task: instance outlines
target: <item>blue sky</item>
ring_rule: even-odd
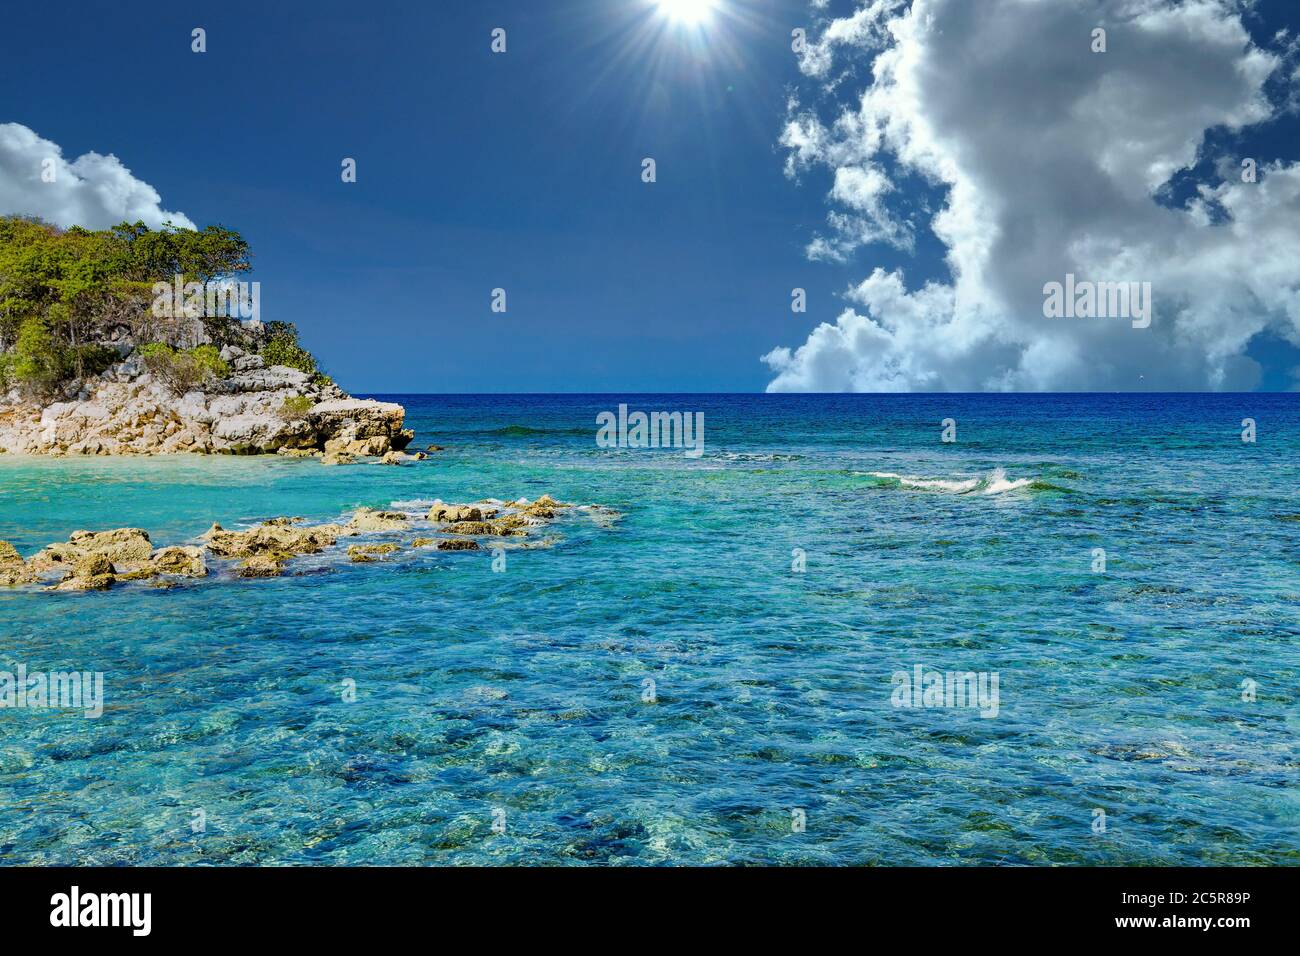
[[[6,14],[0,118],[27,125],[70,155],[109,151],[197,224],[220,223],[241,230],[253,245],[264,318],[290,319],[340,382],[357,391],[761,390],[769,376],[757,356],[804,325],[789,310],[790,288],[803,284],[817,301],[846,284],[850,270],[813,266],[801,256],[810,228],[825,215],[820,194],[791,187],[775,144],[783,113],[783,88],[799,77],[788,34],[801,4],[756,2],[744,19],[716,22],[726,38],[667,28],[651,8],[626,0],[363,4],[322,0],[307,15],[270,3],[154,4],[8,8]],[[190,53],[190,29],[207,29],[208,53]],[[507,28],[507,54],[490,53],[490,30]],[[507,289],[509,313],[489,312],[490,291]],[[358,182],[340,182],[341,158],[357,158]],[[658,182],[641,183],[641,159],[656,158]]]
[[[10,5],[0,46],[0,122],[22,123],[72,156],[111,153],[162,196],[162,207],[241,230],[252,244],[264,318],[294,321],[307,345],[346,388],[359,392],[586,391],[758,391],[769,385],[782,359],[759,361],[778,346],[808,349],[790,356],[779,379],[795,387],[986,387],[998,373],[1013,387],[1079,387],[1065,357],[1053,356],[1025,372],[1025,342],[1013,360],[997,348],[930,356],[895,333],[863,336],[849,328],[830,345],[809,332],[852,308],[844,293],[876,271],[904,270],[908,294],[950,275],[929,220],[948,187],[894,154],[852,160],[894,177],[888,205],[918,222],[911,247],[869,241],[837,260],[810,261],[805,249],[827,231],[828,193],[841,161],[819,155],[787,177],[783,133],[798,109],[818,112],[827,125],[867,87],[880,38],[823,45],[833,63],[828,72],[792,54],[790,30],[805,24],[814,38],[855,9],[849,1],[815,9],[795,0],[728,0],[702,31],[671,25],[645,0],[584,0],[354,3],[323,0],[308,6],[264,3]],[[1300,353],[1273,328],[1243,348],[1262,367],[1254,380],[1236,368],[1220,383],[1286,388]],[[1300,161],[1294,112],[1222,138],[1226,152],[1248,148],[1265,160]],[[1183,353],[1152,352],[1142,370],[1118,360],[1096,388],[1146,388]],[[1279,0],[1243,20],[1261,44],[1296,16]],[[1195,387],[1208,372],[1192,362],[1171,387]],[[883,310],[879,285],[858,294],[858,310]],[[490,53],[490,30],[507,29],[508,53]],[[358,183],[340,181],[342,157],[357,158]],[[789,311],[795,285],[808,291],[807,315]],[[494,287],[507,289],[509,313],[489,311]],[[191,53],[190,30],[206,28],[208,53]],[[641,159],[656,159],[658,182],[641,182]],[[949,325],[935,327],[939,339],[959,338]],[[900,372],[914,354],[930,364]]]

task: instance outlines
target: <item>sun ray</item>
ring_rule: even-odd
[[[711,19],[712,15],[717,4],[716,0],[656,0],[659,12],[669,19],[680,23],[692,25],[700,25]]]

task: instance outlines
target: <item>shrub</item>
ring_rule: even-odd
[[[64,369],[66,377],[85,378],[99,375],[121,359],[117,350],[100,344],[85,344],[67,348],[64,352]]]
[[[210,377],[218,379],[226,377],[230,374],[230,369],[227,363],[221,359],[219,350],[214,345],[206,344],[187,351],[197,367],[205,371]]]
[[[279,365],[294,368],[311,375],[319,374],[315,358],[298,344],[296,327],[291,323],[279,322],[267,323],[268,336],[259,353],[267,365]]]
[[[63,378],[64,370],[64,352],[44,319],[33,317],[25,320],[20,324],[11,367],[11,374],[15,381],[28,392],[42,396],[52,391]]]
[[[296,395],[287,397],[279,410],[280,417],[289,421],[293,421],[307,419],[309,411],[315,403],[307,396]]]
[[[178,395],[182,395],[210,381],[226,377],[230,373],[229,366],[221,358],[215,346],[205,345],[187,350],[179,351],[164,343],[155,342],[141,346],[138,351],[146,369]]]
[[[270,340],[260,353],[267,365],[279,365],[298,369],[310,375],[318,371],[313,357],[305,350],[291,340],[277,337]]]

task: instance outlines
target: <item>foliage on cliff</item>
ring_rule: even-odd
[[[64,382],[100,373],[132,346],[169,341],[181,320],[153,315],[154,283],[175,281],[206,283],[232,278],[251,269],[249,245],[238,233],[217,225],[195,230],[166,227],[154,231],[141,223],[125,223],[97,232],[75,227],[64,230],[37,220],[12,216],[0,218],[0,391],[17,384],[33,395],[47,394]],[[227,318],[202,318],[206,338],[220,346],[230,339],[236,320]],[[285,352],[297,368],[308,362],[315,373],[315,361],[298,346],[290,325],[275,348]],[[210,362],[202,374],[218,371]],[[188,358],[180,364],[194,366]]]
[[[145,366],[152,374],[178,394],[182,395],[213,380],[222,378],[229,374],[230,370],[226,362],[221,359],[219,351],[214,345],[206,344],[191,349],[179,350],[164,343],[148,343],[138,349]]]

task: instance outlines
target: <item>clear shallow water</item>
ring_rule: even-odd
[[[306,575],[261,581],[204,580],[166,591],[135,585],[87,595],[0,590],[0,668],[103,670],[108,704],[98,721],[59,711],[0,710],[0,863],[435,864],[486,863],[1203,864],[1300,862],[1296,691],[1300,667],[1300,399],[1284,395],[1238,396],[568,396],[400,397],[423,444],[450,446],[422,464],[333,468],[283,459],[0,460],[0,535],[27,554],[80,528],[145,526],[159,545],[189,541],[217,520],[227,527],[286,513],[328,521],[355,507],[540,495],[611,505],[626,514],[613,528],[567,519],[552,549],[509,552],[506,573],[492,573],[490,553],[418,552],[373,565],[309,560]],[[594,416],[622,401],[635,409],[704,411],[705,455],[597,449]],[[914,667],[999,672],[999,711],[893,708],[891,674]],[[958,443],[939,443],[940,419],[958,420]],[[1240,442],[1241,418],[1258,420],[1258,443]],[[1107,573],[1090,572],[1095,547],[1107,549]],[[1242,679],[1259,682],[1257,702],[1241,701]],[[807,832],[791,833],[791,808],[806,812]],[[807,552],[806,573],[791,573],[792,548]],[[1107,833],[1091,832],[1095,807],[1106,809]],[[356,680],[358,701],[341,701],[342,680]],[[203,809],[207,832],[191,833],[192,811]],[[492,833],[493,810],[505,810],[506,833]],[[642,702],[644,679],[655,681],[657,702]]]

